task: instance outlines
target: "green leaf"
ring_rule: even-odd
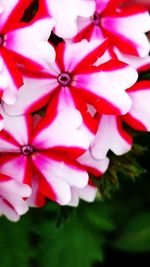
[[[150,212],[145,212],[134,216],[131,220],[132,221],[127,222],[127,226],[123,229],[120,235],[116,241],[114,243],[115,247],[119,248],[118,249],[135,252],[145,251],[149,251],[150,249]]]
[[[93,262],[98,261],[104,261],[104,256],[103,247],[106,241],[105,232],[113,230],[113,226],[110,222],[110,218],[107,218],[107,214],[104,212],[101,213],[101,209],[100,202],[91,204],[83,203],[76,209],[73,209],[70,214],[63,223],[62,222],[58,228],[57,224],[51,221],[44,221],[39,227],[39,231],[41,234],[41,239],[38,246],[37,251],[37,255],[39,255],[38,266],[47,267],[51,266],[58,267],[62,265],[66,267],[84,267],[91,267]]]
[[[0,251],[1,255],[0,266],[3,267],[13,267],[11,266],[20,267],[29,267],[32,250],[30,249],[29,236],[28,220],[26,216],[17,223],[13,223],[4,218],[0,218]]]

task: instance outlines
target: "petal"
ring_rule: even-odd
[[[50,97],[54,90],[57,88],[58,84],[56,79],[51,78],[49,74],[45,74],[45,76],[42,72],[38,72],[33,74],[29,73],[26,75],[24,75],[24,84],[20,89],[18,92],[17,99],[14,105],[12,105],[4,104],[4,108],[7,113],[11,115],[17,115],[30,113],[40,109],[50,100]]]
[[[150,8],[150,4],[149,0],[133,0],[134,2],[139,4],[142,5],[146,6],[146,7]]]
[[[70,206],[77,207],[79,203],[79,200],[80,198],[86,201],[87,202],[92,202],[94,201],[96,197],[97,189],[95,186],[88,184],[87,186],[81,189],[79,189],[72,187],[71,190],[71,201],[66,205]]]
[[[91,17],[89,18],[78,17],[77,22],[77,26],[78,32],[76,36],[71,40],[74,42],[78,42],[84,39],[87,39],[89,41],[91,40],[91,36],[93,33],[94,28],[95,28],[92,22]],[[94,38],[98,40],[100,40],[98,39],[100,38]],[[97,27],[95,27],[99,29],[101,28]],[[101,40],[101,37],[100,39]]]
[[[25,0],[27,1],[21,0],[11,0],[7,1],[5,0],[1,0],[0,5],[0,31],[3,32],[1,31],[5,32],[11,29],[16,26],[16,23],[18,23],[22,17],[26,8],[29,6],[32,1],[33,0]]]
[[[17,222],[20,218],[19,214],[17,214],[15,210],[11,207],[10,206],[7,202],[2,199],[0,199],[0,215],[5,215],[10,221]]]
[[[52,149],[56,151],[62,151],[67,152],[67,151],[73,154],[83,153],[85,149],[87,149],[89,145],[89,141],[85,134],[81,131],[80,132],[79,128],[82,123],[82,118],[80,113],[76,109],[72,109],[68,108],[68,109],[62,111],[56,114],[54,118],[51,121],[51,118],[47,115],[39,124],[39,128],[38,125],[32,142],[33,146],[39,149]]]
[[[131,106],[131,100],[125,90],[131,86],[135,83],[138,77],[137,73],[134,69],[127,65],[121,62],[114,60],[110,60],[110,61],[98,67],[90,67],[89,70],[84,69],[85,74],[77,74],[74,78],[73,85],[76,89],[80,90],[80,94],[82,92],[84,98],[97,109],[100,113],[109,114],[114,114],[118,115],[127,113]]]
[[[108,44],[107,40],[101,40],[103,41],[95,40],[89,42],[86,40],[82,40],[82,41],[77,43],[69,44],[65,46],[64,57],[64,61],[65,69],[66,71],[75,73],[84,68],[85,66],[94,64],[98,58],[102,56],[107,49],[108,45]]]
[[[26,183],[30,185],[31,184],[32,170],[32,165],[30,161],[30,158],[23,155],[17,154],[19,153],[14,154],[10,153],[11,154],[4,155],[2,156],[0,164],[0,172],[5,175],[9,176],[15,180],[16,180],[21,183]]]
[[[76,35],[77,31],[76,19],[79,16],[89,17],[94,12],[95,4],[93,0],[66,0],[60,0],[62,1],[54,0],[50,0],[52,1],[45,0],[47,10],[50,15],[56,20],[56,24],[55,31],[58,36],[64,38],[70,38]],[[64,17],[64,12],[61,11],[65,9],[63,8],[65,7],[67,8],[67,12]]]
[[[96,3],[96,10],[98,13],[102,13],[105,9],[107,6],[109,2],[112,2],[109,0],[103,0],[99,1],[97,0]]]
[[[78,11],[78,16],[86,17],[90,17],[93,13],[95,10],[95,1],[91,0],[74,0],[76,6]]]
[[[132,100],[132,106],[129,112],[124,117],[123,115],[123,120],[124,120],[133,128],[137,130],[144,131],[150,131],[150,104],[149,106],[150,100],[150,81],[143,81],[136,83],[134,86],[127,90]]]
[[[50,156],[39,153],[36,154],[36,155],[32,157],[34,163],[39,174],[42,175],[40,189],[41,193],[46,196],[62,205],[66,204],[70,201],[71,197],[70,186],[74,186],[80,188],[85,187],[88,181],[88,174],[77,165],[70,162],[66,162],[62,159],[56,158],[53,159],[51,155]]]
[[[0,131],[3,129],[4,125],[3,117],[2,117],[0,113]]]
[[[16,58],[19,62],[20,63],[25,64],[26,67],[31,70],[35,69],[44,68],[48,68],[53,61],[54,63],[55,57],[55,53],[54,49],[51,44],[47,41],[51,33],[51,31],[54,26],[55,22],[50,18],[46,18],[30,23],[29,26],[26,26],[26,23],[24,27],[23,27],[10,32],[7,35],[7,39],[5,45],[5,47],[11,50],[17,58]]]
[[[53,95],[53,100],[52,98],[51,103],[49,106],[47,110],[47,116],[51,116],[49,115],[52,114],[52,106],[53,108],[56,104],[57,106],[57,112],[60,112],[65,110],[69,108],[72,109],[78,109],[80,112],[82,116],[83,120],[81,125],[80,128],[88,137],[90,141],[93,139],[98,126],[97,123],[97,122],[89,112],[87,104],[81,99],[79,94],[74,90],[70,90],[72,89],[70,85],[69,89],[68,87],[63,87]]]
[[[2,49],[4,50],[1,50],[2,61],[3,67],[2,65],[2,70],[0,74],[3,78],[3,83],[1,86],[2,90],[3,88],[2,100],[6,103],[11,105],[15,103],[17,98],[18,90],[22,85],[23,83],[22,75],[21,74],[18,70],[18,68],[16,64],[12,58],[11,57],[11,56],[6,49]]]
[[[110,38],[114,45],[118,47],[123,53],[130,54],[137,56],[143,57],[147,56],[150,50],[150,44],[145,34],[146,32],[150,30],[150,17],[148,13],[145,9],[134,6],[130,8],[128,8],[119,13],[116,13],[116,16],[107,17],[107,16],[102,18],[101,22],[102,26],[106,31],[107,36]]]
[[[132,144],[132,140],[131,136],[126,133],[122,128],[121,122],[118,117],[112,116],[107,116],[103,115],[100,120],[99,127],[95,139],[91,145],[91,151],[94,158],[101,159],[105,158],[109,150],[113,151],[118,156],[128,152],[131,148]]]
[[[106,170],[107,170],[109,163],[109,159],[107,157],[103,159],[98,159],[94,158],[90,150],[86,151],[83,155],[79,157],[77,161],[82,165],[83,165],[88,172],[93,175],[98,177],[103,175]]]
[[[32,129],[32,117],[29,115],[24,116],[20,116],[12,117],[6,114],[3,109],[1,105],[0,107],[0,112],[2,115],[4,119],[4,128],[0,133],[0,151],[3,152],[10,152],[14,151],[15,152],[19,152],[20,150],[20,146],[29,144],[30,142],[30,137]]]
[[[17,182],[17,181],[10,179],[9,180],[0,182],[0,197],[1,201],[0,210],[1,213],[6,215],[10,220],[17,221],[19,218],[19,216],[27,212],[28,208],[28,206],[26,202],[22,199],[25,197],[25,198],[30,196],[31,194],[31,188],[27,185],[22,184]]]
[[[142,58],[130,55],[126,55],[122,53],[115,47],[114,50],[119,60],[128,64],[134,68],[139,72],[148,71],[150,68],[150,57],[149,55],[145,57],[142,57]]]
[[[45,197],[41,194],[40,189],[40,183],[38,175],[34,175],[32,178],[32,192],[31,196],[27,199],[27,204],[31,207],[41,207],[45,205]]]

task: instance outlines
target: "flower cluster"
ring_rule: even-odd
[[[40,207],[44,205],[47,198],[62,205],[77,206],[80,198],[90,202],[94,200],[96,195],[96,187],[92,180],[93,176],[99,179],[107,169],[109,164],[108,151],[110,150],[117,155],[122,155],[131,149],[133,141],[131,136],[123,127],[124,122],[136,130],[145,131],[150,131],[150,81],[138,81],[138,72],[149,69],[150,65],[149,51],[150,45],[147,34],[150,29],[150,17],[148,11],[147,1],[121,0],[43,0],[36,1],[29,0],[0,0],[0,97],[1,101],[0,108],[0,213],[14,221],[27,211],[29,206]]]

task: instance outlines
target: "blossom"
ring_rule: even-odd
[[[99,127],[95,138],[91,145],[91,152],[94,157],[99,159],[104,158],[109,150],[113,151],[117,155],[119,156],[127,152],[131,149],[133,141],[131,135],[124,130],[122,126],[122,122],[126,122],[129,126],[136,130],[143,131],[150,131],[150,105],[149,107],[150,99],[150,81],[140,81],[133,86],[127,90],[132,100],[132,106],[130,110],[126,115],[120,116],[110,116],[102,115],[100,118]]]
[[[94,10],[95,6],[95,1],[93,0],[60,0],[62,1],[56,0],[50,0],[52,1],[46,0],[40,0],[39,3],[39,9],[40,13],[49,14],[54,20],[55,18],[56,24],[54,30],[56,34],[60,37],[65,38],[70,38],[76,35],[77,33],[77,18],[78,16],[85,17],[90,17],[92,14]]]
[[[74,109],[78,107],[82,115],[82,123],[79,128],[87,137],[90,144],[94,139],[97,128],[97,121],[89,113],[85,103],[80,104],[80,99],[76,96],[71,94],[68,88],[64,88],[54,94],[52,99],[47,110],[47,117],[51,116],[53,106],[57,105],[57,112],[63,112],[69,108],[70,110],[74,108]],[[99,179],[104,173],[107,169],[109,164],[109,159],[105,158],[100,160],[95,159],[91,154],[90,149],[87,149],[82,155],[76,158],[76,160],[84,170],[86,170],[89,174],[94,176]],[[71,201],[66,205],[76,206],[80,198],[84,199],[90,202],[94,201],[96,194],[96,188],[89,180],[89,184],[82,188],[78,188],[74,186],[70,187],[71,197]],[[29,205],[35,207],[40,207],[45,204],[45,200],[40,192],[39,180],[36,174],[32,179],[32,188],[33,188],[31,197],[27,200]],[[36,119],[39,120],[39,118]]]
[[[18,69],[18,64],[23,64],[26,68],[31,69],[40,69],[45,67],[51,63],[54,60],[55,54],[53,47],[47,41],[50,35],[51,31],[54,26],[54,21],[50,18],[34,19],[28,23],[21,21],[24,11],[29,5],[32,1],[30,0],[25,1],[21,0],[10,1],[1,1],[0,6],[0,96],[6,103],[11,104],[15,103],[18,90],[23,83],[22,75]]]
[[[78,110],[69,108],[61,112],[57,112],[57,105],[51,107],[51,114],[49,114],[41,120],[34,129],[33,119],[31,115],[28,115],[13,117],[8,116],[1,108],[1,112],[3,115],[5,123],[4,128],[0,133],[0,149],[1,153],[0,172],[6,175],[13,175],[13,178],[23,183],[32,184],[32,176],[37,175],[41,194],[63,205],[68,203],[71,198],[71,194],[70,187],[84,188],[88,182],[88,174],[86,171],[75,159],[85,152],[84,151],[88,149],[89,143],[88,139],[84,133],[78,128],[82,123],[82,118]]]
[[[122,6],[121,1],[105,0],[96,0],[96,8],[94,13],[92,17],[86,19],[80,18],[78,20],[78,34],[74,40],[77,41],[81,40],[86,37],[88,40],[95,39],[101,40],[105,37],[108,37],[110,42],[112,46],[116,46],[121,52],[126,54],[135,56],[144,57],[148,55],[150,49],[150,45],[145,33],[150,30],[150,19],[149,14],[147,10],[141,6],[134,4],[130,6]]]
[[[20,183],[8,176],[1,174],[0,175],[0,215],[4,215],[9,219],[13,221],[18,221],[20,217],[20,215],[22,215],[28,211],[28,206],[25,200],[23,199],[29,197],[31,193],[31,188],[27,185]]]
[[[5,109],[10,115],[15,115],[32,112],[42,107],[49,102],[54,92],[63,88],[68,88],[72,94],[78,94],[78,98],[83,99],[86,103],[91,104],[95,107],[98,112],[106,114],[124,114],[131,108],[131,100],[126,91],[126,89],[132,86],[136,82],[138,75],[136,71],[131,67],[115,59],[105,62],[103,57],[105,52],[107,51],[107,41],[100,42],[95,40],[90,42],[84,40],[78,43],[70,44],[60,43],[56,48],[56,61],[52,64],[50,68],[42,72],[24,72],[24,84],[18,93],[18,98],[15,105],[11,105],[4,104]],[[93,65],[99,57],[100,58],[98,67]]]

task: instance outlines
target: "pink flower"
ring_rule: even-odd
[[[132,106],[130,110],[126,115],[122,116],[108,116],[102,115],[100,119],[99,126],[96,136],[94,140],[91,145],[91,151],[93,156],[98,159],[104,158],[109,150],[113,151],[118,156],[128,152],[132,146],[132,138],[122,127],[122,122],[125,122],[135,130],[144,131],[150,131],[150,104],[149,106],[150,100],[150,81],[142,81],[137,83],[133,86],[127,90],[132,100]]]
[[[33,124],[33,119],[31,115],[13,117],[9,117],[1,108],[1,112],[3,115],[5,123],[4,128],[0,133],[0,149],[1,153],[0,172],[6,175],[13,175],[13,178],[23,183],[32,184],[32,177],[38,177],[38,186],[41,194],[63,205],[68,203],[71,199],[71,187],[84,188],[88,182],[88,174],[84,168],[75,160],[88,149],[89,141],[86,136],[79,128],[82,123],[82,118],[79,112],[75,109],[71,109],[69,108],[61,112],[57,111],[57,103],[51,106],[51,113],[48,113],[46,117],[41,120],[34,129]]]
[[[24,0],[15,0],[10,2],[9,0],[2,0],[0,4],[0,96],[6,103],[11,104],[15,103],[18,89],[23,84],[23,80],[21,72],[18,69],[17,63],[22,64],[29,69],[40,69],[50,65],[50,63],[54,61],[55,53],[53,48],[47,41],[50,35],[51,31],[55,24],[53,20],[49,18],[45,18],[37,20],[35,19],[29,23],[21,22],[21,19],[24,13],[24,10],[28,7],[32,0],[22,1]]]
[[[95,39],[99,40],[103,40],[104,37],[108,37],[111,44],[116,47],[123,53],[130,55],[136,56],[143,57],[147,56],[150,50],[150,45],[145,33],[150,30],[150,17],[148,11],[141,6],[134,4],[130,6],[122,6],[121,1],[105,0],[96,0],[96,7],[95,12],[92,17],[86,19],[82,18],[79,18],[78,23],[78,29],[79,33],[75,38],[76,41],[82,40],[83,38],[87,38],[88,40]]]
[[[81,126],[78,128],[85,133],[90,143],[93,141],[97,128],[97,122],[90,114],[86,105],[83,101],[81,102],[79,97],[71,94],[68,88],[63,88],[54,94],[52,99],[47,110],[47,116],[50,117],[53,109],[57,102],[57,112],[63,112],[69,108],[70,110],[75,108],[79,108],[83,118]],[[80,166],[84,169],[90,174],[96,177],[100,178],[107,169],[109,164],[108,157],[101,160],[98,160],[94,158],[89,150],[88,150],[76,159]],[[96,187],[91,183],[82,188],[78,188],[74,186],[70,187],[71,197],[71,201],[66,205],[71,205],[76,206],[78,203],[80,198],[90,202],[94,200],[96,193]],[[35,206],[39,207],[44,205],[45,201],[43,197],[40,192],[40,188],[38,180],[39,180],[37,176],[32,177],[32,196],[28,200],[28,204],[31,206]]]
[[[17,181],[12,179],[8,176],[1,174],[0,175],[0,215],[4,215],[9,219],[13,221],[18,221],[20,217],[20,215],[22,215],[28,211],[28,206],[25,200],[23,199],[29,197],[31,194],[31,190],[29,186],[18,182]]]
[[[97,40],[89,42],[85,40],[81,42],[73,44],[66,44],[62,42],[56,49],[56,62],[51,65],[51,68],[42,72],[24,72],[24,84],[18,93],[18,99],[15,105],[4,105],[5,110],[11,115],[15,115],[25,113],[32,112],[40,108],[49,101],[53,93],[64,88],[68,88],[73,95],[78,93],[78,98],[94,106],[98,112],[106,114],[125,114],[131,108],[131,100],[126,91],[126,89],[132,86],[136,81],[138,76],[136,71],[128,65],[116,60],[109,60],[106,64],[103,57],[107,49],[107,42],[106,40],[101,43]],[[95,66],[93,65],[99,57],[99,65]]]
[[[44,1],[39,1],[39,9],[40,13],[49,14],[56,21],[56,25],[54,29],[55,33],[60,37],[65,38],[70,38],[76,35],[77,33],[77,27],[76,23],[77,19],[78,16],[85,17],[90,17],[92,14],[94,10],[95,6],[95,1],[93,0],[60,0],[62,1],[56,0],[50,0],[52,1],[46,0],[42,0]]]

